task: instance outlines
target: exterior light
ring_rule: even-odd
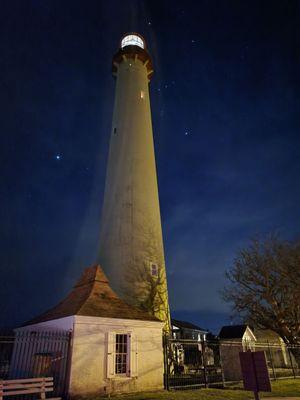
[[[129,34],[124,37],[121,42],[121,48],[125,48],[123,47],[128,46],[132,45],[137,46],[143,49],[145,48],[145,45],[143,40],[140,36],[133,34]]]

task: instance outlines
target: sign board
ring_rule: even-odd
[[[244,385],[244,389],[257,393],[260,391],[271,392],[271,387],[268,369],[265,355],[264,351],[260,351],[256,352],[246,351],[248,352],[241,352],[239,353],[241,369],[243,378]]]

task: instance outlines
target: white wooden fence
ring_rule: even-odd
[[[0,351],[4,352],[6,342],[10,349],[2,358],[6,364],[5,368],[2,372],[2,378],[7,379],[18,379],[38,377],[53,377],[54,385],[54,396],[63,396],[67,394],[68,386],[67,388],[69,368],[69,358],[71,339],[71,333],[64,331],[33,331],[17,331],[14,336],[13,342],[6,337],[5,341],[0,337]]]

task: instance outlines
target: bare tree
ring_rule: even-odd
[[[246,322],[263,329],[269,329],[274,331],[289,345],[300,346],[300,244],[280,240],[276,235],[272,235],[265,240],[253,239],[249,247],[239,251],[231,269],[225,274],[229,282],[222,292],[222,296],[225,301],[231,303],[235,315],[240,317]],[[295,347],[292,351],[299,364],[300,354],[299,347]]]

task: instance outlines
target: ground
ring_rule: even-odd
[[[187,391],[189,390],[181,391],[175,391],[151,392],[129,395],[112,396],[112,400],[253,400],[254,398],[252,393],[236,389],[227,390],[219,389],[199,389],[201,390]],[[272,382],[272,393],[262,393],[260,397],[285,398],[300,399],[300,379],[286,379],[288,380],[283,380]],[[104,397],[90,396],[88,400],[99,400],[104,399]]]

